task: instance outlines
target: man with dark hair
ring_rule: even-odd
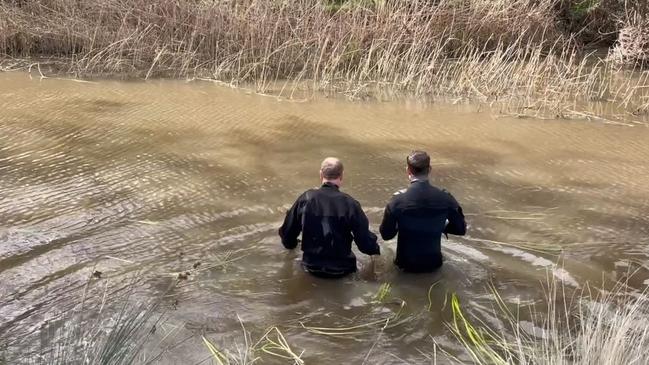
[[[462,209],[453,196],[445,190],[438,189],[429,183],[428,178],[431,169],[429,155],[423,151],[414,151],[407,158],[407,172],[410,183],[409,188],[397,192],[385,208],[383,220],[379,230],[384,240],[392,239],[398,234],[397,251],[395,264],[406,272],[431,272],[442,266],[441,240],[441,234],[465,235],[466,231],[466,225]]]
[[[331,157],[326,159],[321,163],[320,176],[322,184],[320,188],[308,190],[300,196],[287,213],[283,225],[278,231],[283,244],[288,250],[296,247],[298,243],[298,236],[302,231],[302,244],[303,258],[302,263],[305,270],[319,277],[334,278],[341,277],[356,271],[356,258],[351,249],[351,241],[355,242],[361,252],[370,255],[380,255],[380,250],[376,235],[369,231],[369,222],[358,201],[338,190],[343,180],[343,166],[340,160]]]

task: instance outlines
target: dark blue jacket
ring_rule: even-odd
[[[376,255],[381,254],[376,235],[369,231],[369,222],[358,201],[340,191],[336,185],[329,183],[325,183],[318,189],[311,189],[302,194],[287,213],[283,225],[278,231],[284,245],[288,250],[296,247],[298,243],[298,235],[302,232],[303,265],[308,271],[327,276],[340,276],[356,271],[356,258],[351,249],[353,239],[361,252],[370,255]]]
[[[442,233],[449,234],[464,235],[466,231],[466,225],[462,209],[453,196],[449,193],[433,186],[426,180],[414,180],[408,188],[396,193],[385,209],[380,231],[383,240],[393,239],[398,233],[397,251],[395,264],[406,271],[415,272],[428,272],[433,271],[442,265],[441,238]]]

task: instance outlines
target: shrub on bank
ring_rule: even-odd
[[[616,45],[610,52],[611,59],[618,63],[643,66],[649,63],[649,17],[642,16],[636,13],[633,17],[627,20],[624,26],[620,31]]]

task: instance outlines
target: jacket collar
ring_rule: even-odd
[[[324,182],[321,186],[321,188],[332,188],[336,190],[339,190],[339,186],[331,182]]]
[[[428,178],[418,178],[416,177],[410,180],[410,184],[421,182],[427,183],[429,182]]]

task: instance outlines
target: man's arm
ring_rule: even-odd
[[[377,236],[369,230],[369,222],[359,203],[355,201],[354,207],[354,211],[352,219],[352,233],[357,246],[362,253],[369,255],[380,255],[380,248],[377,242]]]
[[[279,229],[278,233],[285,248],[290,249],[297,247],[298,241],[298,237],[302,229],[302,220],[301,218],[303,202],[303,196],[300,196],[287,213],[283,225]]]
[[[389,240],[393,238],[397,235],[398,231],[398,226],[397,221],[391,209],[391,204],[388,204],[385,209],[383,219],[379,229],[383,240]]]
[[[462,209],[459,204],[451,194],[448,194],[452,200],[451,205],[448,212],[448,223],[444,230],[444,234],[465,235],[466,231],[466,224]]]

